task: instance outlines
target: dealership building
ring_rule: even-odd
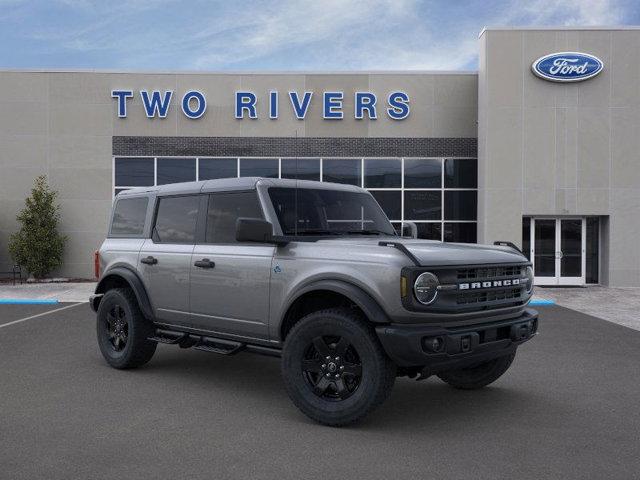
[[[13,268],[7,247],[9,235],[19,227],[15,218],[38,175],[44,174],[59,193],[62,232],[68,236],[63,266],[55,275],[82,279],[93,277],[93,253],[105,237],[112,200],[119,191],[133,187],[226,177],[253,176],[307,179],[354,184],[370,190],[398,230],[403,222],[415,222],[419,237],[448,242],[490,243],[508,240],[523,249],[533,263],[538,285],[583,285],[640,286],[640,28],[488,28],[479,35],[479,71],[380,72],[206,73],[196,72],[0,71],[0,272]]]

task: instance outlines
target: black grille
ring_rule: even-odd
[[[522,287],[518,287],[516,288],[507,288],[484,291],[459,293],[457,296],[457,304],[461,305],[481,303],[505,300],[514,300],[519,299],[522,292]]]
[[[477,268],[466,268],[457,270],[457,276],[458,280],[466,280],[489,279],[505,277],[518,277],[522,276],[524,267],[516,265],[516,266],[483,267]]]

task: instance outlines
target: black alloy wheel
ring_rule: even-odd
[[[116,304],[107,312],[106,319],[109,341],[115,351],[119,352],[125,348],[127,342],[129,326],[126,313],[120,304]]]
[[[316,336],[306,350],[302,365],[305,380],[315,395],[331,401],[340,401],[349,398],[359,387],[362,376],[362,365],[358,354],[354,347],[345,337],[329,336]]]

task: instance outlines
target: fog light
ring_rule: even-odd
[[[428,337],[423,340],[424,348],[431,352],[439,352],[443,349],[444,345],[444,339],[441,337]]]

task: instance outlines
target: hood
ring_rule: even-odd
[[[409,251],[419,261],[421,266],[445,266],[510,263],[528,262],[525,256],[509,247],[486,245],[455,243],[445,243],[437,241],[413,239],[396,237],[381,237],[339,238],[328,240],[322,240],[318,243],[329,242],[333,244],[344,244],[354,248],[360,245],[364,247],[377,246],[380,241],[394,242],[403,244]]]

